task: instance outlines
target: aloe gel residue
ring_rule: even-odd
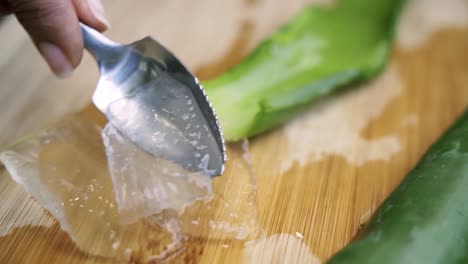
[[[67,233],[81,250],[91,255],[123,260],[137,260],[143,262],[163,260],[189,253],[191,247],[222,241],[226,244],[244,242],[253,239],[258,235],[257,210],[255,200],[255,186],[250,166],[243,157],[244,151],[238,146],[228,147],[228,161],[225,175],[212,179],[202,172],[189,172],[174,163],[150,155],[136,147],[111,126],[103,127],[88,117],[78,114],[64,120],[52,127],[33,134],[0,153],[0,158],[13,179],[38,201],[60,224],[61,228]],[[197,243],[191,244],[195,238]]]

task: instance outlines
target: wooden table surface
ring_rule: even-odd
[[[261,236],[247,244],[205,239],[187,239],[186,250],[170,261],[177,262],[206,263],[321,263],[351,240],[361,224],[367,221],[380,204],[415,164],[424,152],[468,106],[468,2],[461,0],[442,1],[428,0],[411,0],[407,6],[399,26],[397,44],[390,65],[376,80],[348,90],[314,105],[308,110],[284,126],[250,140],[250,151],[257,187],[255,199]],[[124,43],[152,34],[172,50],[201,80],[215,76],[240,60],[260,41],[309,2],[328,6],[332,1],[309,1],[251,0],[178,0],[111,1],[105,3],[112,26],[107,36]],[[85,108],[80,118],[94,120],[96,115],[89,103],[97,77],[97,69],[90,57],[86,55],[81,65],[69,80],[58,80],[53,77],[15,20],[11,18],[0,23],[0,108],[2,115],[0,122],[0,147],[4,147],[23,135],[58,120],[65,114]],[[92,256],[75,245],[50,214],[19,185],[12,181],[5,169],[0,168],[0,263],[105,263],[114,261],[105,258]],[[241,162],[240,146],[230,146],[231,156],[226,174],[215,182],[215,189],[230,186],[235,190],[239,172],[234,163]],[[148,259],[132,257],[132,262],[143,262]]]

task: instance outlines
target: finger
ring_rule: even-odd
[[[73,0],[74,7],[80,20],[89,26],[97,30],[102,32],[108,29],[110,25],[106,17],[105,11],[103,6],[100,0]]]
[[[16,15],[20,22],[29,34],[54,73],[60,77],[67,77],[79,63],[81,59],[83,51],[83,41],[77,15],[71,0],[9,0],[9,7]]]

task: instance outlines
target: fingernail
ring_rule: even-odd
[[[42,42],[38,44],[38,48],[40,52],[45,59],[48,63],[54,74],[61,78],[66,78],[70,76],[74,69],[72,65],[68,59],[62,51],[62,50],[55,45],[47,42]]]
[[[102,23],[108,28],[110,28],[110,24],[108,20],[107,19],[104,8],[101,1],[99,0],[88,0],[88,5],[91,11],[95,17],[97,19]]]

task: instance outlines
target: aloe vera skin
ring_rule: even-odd
[[[354,263],[364,264],[368,263],[391,264],[389,263],[436,264],[468,263],[468,110],[436,144],[434,144],[418,164],[384,202],[375,215],[373,219],[364,229],[357,239],[342,250],[328,262],[329,264]]]
[[[261,133],[278,125],[289,119],[307,104],[334,91],[352,82],[372,78],[385,67],[392,49],[395,24],[404,0],[338,0],[333,7],[323,8],[312,6],[308,7],[297,15],[268,39],[263,42],[242,62],[216,78],[202,83],[217,113],[227,141],[235,141]]]

